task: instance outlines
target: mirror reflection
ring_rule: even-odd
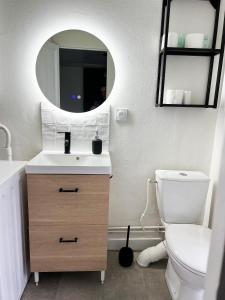
[[[36,65],[36,75],[39,86],[43,93],[53,104],[62,109],[71,112],[86,112],[94,109],[101,105],[107,98],[113,87],[115,76],[115,69],[111,54],[105,45],[96,37],[86,32],[78,30],[67,30],[59,33],[51,37],[42,47],[38,55]]]

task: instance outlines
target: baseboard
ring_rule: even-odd
[[[164,232],[157,230],[134,230],[133,232],[131,228],[130,238],[129,241],[129,245],[132,249],[136,251],[140,251],[152,246],[154,246],[161,242],[164,238]],[[125,246],[126,242],[126,230],[115,230],[111,227],[108,232],[108,249],[111,250],[118,250]]]

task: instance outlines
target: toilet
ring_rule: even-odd
[[[159,212],[162,222],[165,226],[165,242],[163,242],[166,248],[169,258],[165,276],[169,291],[173,300],[203,300],[205,278],[206,274],[211,235],[211,229],[202,226],[203,213],[209,185],[209,178],[204,174],[200,172],[190,171],[164,170],[158,170],[155,172],[157,201]]]

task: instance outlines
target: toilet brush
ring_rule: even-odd
[[[129,238],[130,230],[130,226],[129,224],[127,231],[127,235],[126,246],[121,248],[119,252],[119,261],[120,265],[124,267],[128,267],[132,265],[133,261],[133,251],[129,246],[128,248]]]
[[[215,9],[217,8],[218,2],[217,0],[210,0],[210,2]]]

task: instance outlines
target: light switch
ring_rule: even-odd
[[[116,121],[126,121],[128,116],[128,109],[126,108],[117,108],[116,111]]]

